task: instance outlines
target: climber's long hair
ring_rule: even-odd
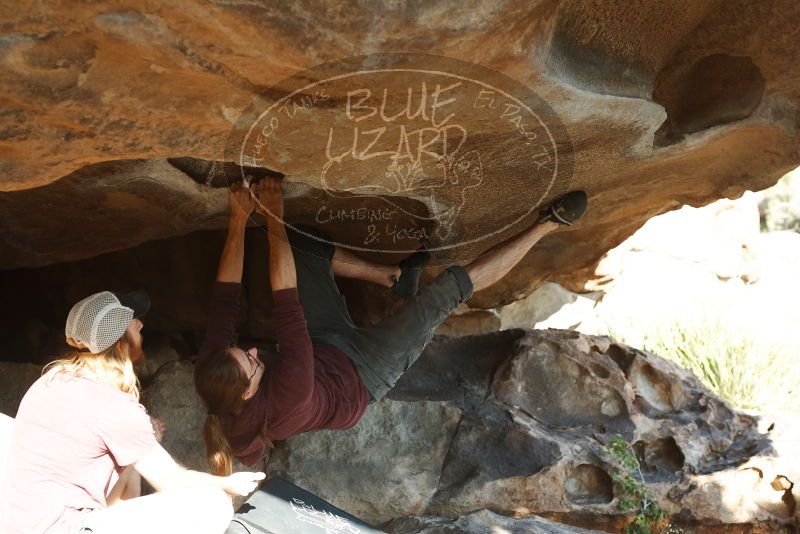
[[[207,414],[203,430],[203,435],[206,446],[208,464],[214,474],[221,476],[226,476],[232,473],[232,451],[223,427],[223,417],[233,416],[241,411],[244,401],[242,397],[249,384],[248,376],[230,353],[230,349],[223,349],[212,353],[198,363],[195,368],[195,387],[207,410]]]
[[[73,376],[80,376],[94,379],[111,384],[122,392],[130,394],[138,401],[140,394],[138,379],[134,371],[134,361],[140,361],[143,355],[141,347],[136,345],[127,330],[121,338],[104,351],[94,354],[86,350],[74,350],[61,359],[56,360],[43,367],[42,374],[52,371],[51,380],[65,379]]]

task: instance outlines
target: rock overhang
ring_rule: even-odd
[[[580,225],[543,240],[502,282],[472,298],[473,307],[492,307],[524,297],[545,279],[588,277],[593,263],[652,216],[687,203],[697,205],[768,186],[800,161],[797,55],[797,4],[777,1],[770,9],[750,3],[670,3],[634,10],[622,2],[595,5],[563,1],[536,5],[475,3],[469,18],[442,5],[413,8],[381,8],[379,16],[346,2],[309,11],[225,3],[177,10],[155,6],[146,11],[133,4],[82,6],[61,14],[53,7],[23,16],[6,15],[16,31],[3,39],[2,67],[7,73],[0,88],[9,102],[1,144],[4,155],[2,188],[3,268],[33,267],[89,257],[151,241],[225,226],[225,199],[208,173],[216,161],[234,159],[224,150],[231,133],[256,98],[275,103],[289,94],[286,79],[332,60],[398,50],[453,58],[511,79],[542,99],[562,123],[575,157],[562,187],[583,188],[590,194],[590,211]],[[278,158],[270,165],[287,175],[289,213],[303,222],[313,222],[322,201],[335,210],[375,209],[395,201],[413,223],[442,206],[451,209],[464,199],[444,196],[429,202],[412,192],[385,191],[366,201],[360,188],[323,200],[319,183],[321,133],[310,128],[297,134],[307,142],[284,147],[294,165]],[[524,159],[524,151],[507,149],[513,124],[508,129],[475,136],[476,146],[499,161],[491,177],[495,186],[466,198],[455,232],[468,239],[535,206],[540,199],[524,195],[524,175],[535,165]],[[469,260],[531,222],[525,218],[516,225],[457,251],[442,251],[436,259],[441,264]],[[353,228],[367,236],[368,219],[340,230],[342,243],[354,246]],[[346,116],[346,100],[333,99],[336,116]],[[378,176],[384,168],[365,166],[362,176]],[[434,234],[442,219],[417,226]],[[98,219],[94,232],[80,219]],[[406,244],[423,234],[406,232]]]

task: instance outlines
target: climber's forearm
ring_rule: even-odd
[[[245,231],[247,223],[247,218],[233,212],[230,217],[227,236],[220,260],[218,268],[216,280],[220,282],[228,282],[241,283],[243,271],[243,263],[245,239]]]
[[[292,249],[289,243],[283,221],[273,217],[268,217],[267,219],[269,242],[269,272],[272,291],[277,291],[281,289],[292,288],[297,287],[296,269]]]

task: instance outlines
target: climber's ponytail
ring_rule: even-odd
[[[230,445],[223,431],[221,419],[217,415],[209,414],[206,417],[203,429],[203,434],[207,452],[207,460],[213,474],[220,476],[229,476],[232,472],[232,453]]]
[[[203,429],[203,435],[206,446],[208,463],[215,475],[226,476],[232,472],[232,450],[224,430],[223,417],[227,416],[232,417],[239,413],[244,402],[243,395],[249,384],[249,379],[238,363],[223,349],[209,355],[198,362],[195,368],[195,387],[207,410],[207,415]]]

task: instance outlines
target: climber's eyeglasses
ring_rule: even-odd
[[[248,382],[252,380],[258,371],[261,364],[260,360],[256,357],[252,356],[250,352],[242,348],[235,344],[232,344],[231,347],[236,348],[244,352],[250,361],[255,367],[252,374],[248,377]]]

